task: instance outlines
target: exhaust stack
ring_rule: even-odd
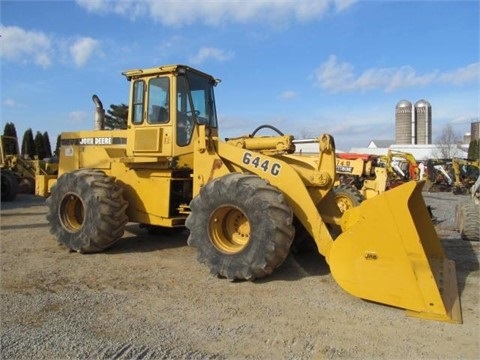
[[[105,128],[105,111],[102,103],[97,95],[92,95],[92,99],[96,107],[95,109],[94,126],[94,130],[104,130]]]

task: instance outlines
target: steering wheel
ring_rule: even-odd
[[[268,128],[273,130],[279,134],[281,136],[285,135],[280,130],[273,126],[271,125],[265,124],[258,127],[252,132],[251,136],[254,137],[256,133],[260,130],[264,128]]]
[[[191,110],[187,111],[186,110],[186,115],[190,118],[194,116],[192,115],[198,116],[200,115],[200,111],[196,110],[193,111]]]

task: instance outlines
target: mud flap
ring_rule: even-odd
[[[359,206],[348,210],[342,218],[342,234],[335,239],[327,258],[334,279],[344,290],[357,297],[406,309],[408,315],[430,319],[455,323],[462,323],[462,318],[456,278],[455,263],[446,257],[431,220],[421,192],[424,183],[411,181],[394,189],[390,190],[364,202]]]

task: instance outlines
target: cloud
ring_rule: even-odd
[[[85,122],[89,119],[89,115],[86,113],[82,111],[72,111],[67,116],[69,123],[76,124],[81,124]]]
[[[76,3],[81,7],[85,9],[89,12],[96,12],[98,13],[103,12],[107,12],[110,6],[114,4],[108,2],[103,0],[76,0]]]
[[[358,0],[294,0],[272,1],[265,0],[249,1],[210,1],[188,0],[177,1],[171,0],[121,0],[117,1],[105,0],[76,0],[77,5],[92,13],[105,14],[112,13],[132,19],[141,16],[149,16],[155,21],[167,26],[179,27],[199,23],[211,26],[216,26],[228,23],[249,23],[253,22],[266,23],[273,25],[283,25],[291,21],[306,22],[320,18],[332,8],[337,12],[341,12],[355,4]]]
[[[154,0],[114,0],[116,1],[108,0],[76,0],[77,5],[89,12],[99,14],[106,14],[113,13],[134,19],[142,15],[147,14],[148,10],[155,6],[157,2]],[[160,5],[163,2],[159,1]]]
[[[356,0],[335,0],[334,2],[336,10],[339,12],[340,12],[350,7],[355,3],[358,1]]]
[[[457,69],[451,72],[446,73],[439,76],[439,81],[445,83],[456,85],[460,85],[474,81],[480,81],[480,61],[469,65],[465,67]]]
[[[18,61],[26,64],[34,62],[33,63],[45,68],[49,67],[52,63],[51,57],[52,49],[52,42],[50,38],[42,32],[32,31],[27,31],[21,28],[14,26],[0,26],[1,40],[1,46],[0,57],[9,61],[15,62]]]
[[[290,91],[286,90],[288,91],[284,91],[277,97],[280,99],[286,100],[290,100],[296,97],[296,93],[294,91]]]
[[[232,58],[233,56],[233,52],[211,47],[201,47],[195,55],[190,58],[190,62],[194,64],[198,64],[202,63],[208,59],[213,59],[218,61],[223,62]]]
[[[315,70],[313,76],[315,85],[333,93],[355,91],[364,91],[376,89],[382,89],[386,92],[392,92],[401,88],[418,87],[440,83],[456,85],[461,85],[476,81],[478,81],[480,72],[480,63],[474,63],[462,68],[456,69],[450,72],[442,73],[436,70],[425,74],[418,74],[413,67],[407,65],[399,67],[385,68],[374,68],[368,69],[359,75],[355,74],[353,65],[347,62],[339,61],[336,56],[330,55],[328,59]]]
[[[86,64],[86,63],[93,54],[96,49],[99,48],[99,41],[88,37],[84,37],[77,40],[74,44],[70,46],[69,51],[76,66],[80,67]]]
[[[66,59],[73,62],[75,66],[79,67],[84,66],[100,47],[100,41],[89,37],[84,37],[74,40],[70,38],[51,37],[44,33],[39,31],[30,31],[14,26],[0,26],[0,32],[1,36],[0,47],[1,45],[0,57],[4,60],[17,63],[24,65],[33,64],[37,65],[43,68],[47,68],[54,65],[54,61],[60,62]],[[66,47],[65,44],[73,44]]]
[[[24,105],[19,103],[13,99],[9,98],[8,98],[4,100],[3,99],[2,103],[4,107],[9,108],[23,108],[26,106]]]

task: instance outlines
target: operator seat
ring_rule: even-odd
[[[167,122],[168,120],[168,112],[165,107],[156,105],[152,105],[152,113],[150,118],[150,122],[155,123]]]

